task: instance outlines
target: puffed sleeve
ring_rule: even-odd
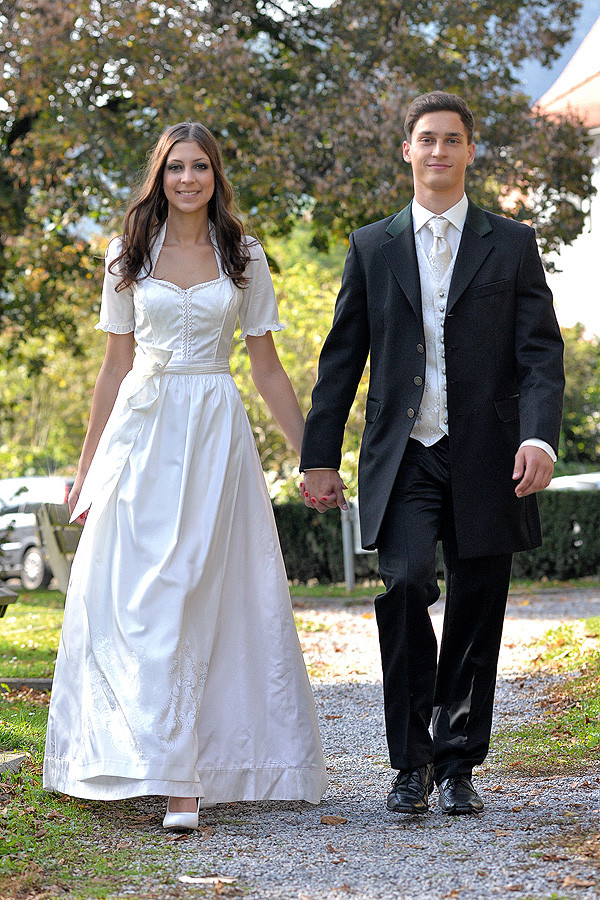
[[[100,312],[100,320],[94,328],[107,332],[119,334],[125,334],[134,331],[134,309],[133,292],[131,287],[124,288],[117,293],[116,286],[120,280],[120,276],[109,271],[109,267],[113,260],[119,255],[121,248],[121,242],[119,238],[115,238],[108,245],[105,257],[105,269]]]
[[[280,331],[285,327],[279,320],[275,293],[266,257],[263,249],[259,242],[251,238],[248,241],[251,257],[245,273],[249,280],[248,286],[242,290],[242,300],[239,312],[239,319],[241,330],[241,337],[245,339],[248,335],[255,336],[261,336],[270,331]]]

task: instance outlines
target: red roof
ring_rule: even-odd
[[[552,87],[542,96],[536,105],[544,113],[575,114],[582,118],[589,128],[600,127],[600,18],[599,18]]]

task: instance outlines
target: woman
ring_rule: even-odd
[[[251,429],[229,369],[228,357],[237,319],[249,353],[253,381],[297,453],[304,424],[296,397],[275,351],[271,332],[281,329],[268,265],[260,243],[245,237],[241,223],[232,213],[232,189],[224,174],[219,147],[210,132],[198,123],[181,123],[166,130],[153,151],[141,191],[125,217],[123,236],[108,246],[99,328],[108,332],[106,354],[94,392],[88,429],[69,503],[73,518],[88,514],[71,575],[50,708],[44,771],[44,787],[80,797],[106,800],[149,794],[169,796],[164,827],[198,827],[198,806],[236,800],[301,799],[318,804],[327,783],[313,700],[296,633],[273,515]]]

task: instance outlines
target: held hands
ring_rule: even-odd
[[[539,491],[547,487],[551,480],[554,468],[554,463],[546,451],[540,448],[528,445],[520,447],[516,455],[513,476],[513,480],[518,481],[515,490],[517,497],[521,498]]]
[[[347,487],[336,470],[324,469],[314,469],[304,473],[304,480],[300,482],[300,496],[307,507],[316,509],[319,513],[323,513],[332,508],[338,507],[347,511],[348,506],[343,492]]]

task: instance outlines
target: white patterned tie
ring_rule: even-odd
[[[426,224],[433,235],[433,244],[428,256],[433,268],[434,272],[441,282],[447,270],[452,258],[452,254],[451,249],[447,240],[445,234],[449,221],[443,217],[433,217]]]

